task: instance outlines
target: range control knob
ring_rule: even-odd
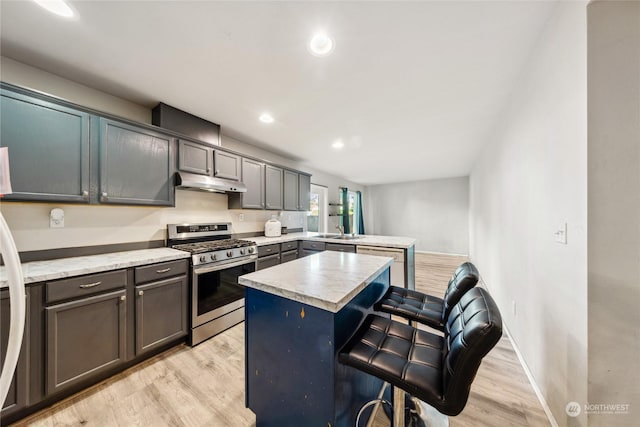
[[[213,261],[217,260],[216,259],[216,255],[215,254],[211,254],[210,256],[210,260]]]
[[[199,257],[200,261],[201,262],[206,262],[206,257],[203,255]]]
[[[233,256],[233,252],[231,251],[229,251],[225,254],[227,254],[227,258],[228,256],[229,258]]]
[[[243,255],[247,252],[246,251],[245,249],[240,249],[240,254]]]
[[[249,246],[248,251],[250,254],[254,252],[254,248],[253,247],[250,247]]]

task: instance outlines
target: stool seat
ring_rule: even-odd
[[[391,286],[387,292],[375,306],[375,310],[384,312],[403,317],[411,321],[422,323],[440,331],[444,331],[446,320],[452,308],[466,292],[475,287],[479,279],[479,272],[473,263],[465,262],[457,268],[449,282],[443,299],[416,291],[395,286]]]
[[[483,358],[498,342],[502,334],[502,323],[500,313],[495,302],[486,290],[476,287],[468,291],[451,310],[444,326],[444,337],[374,314],[368,315],[361,326],[339,352],[339,361],[381,379],[421,400],[446,415],[458,415],[466,405],[471,385]]]
[[[352,338],[352,346],[343,350],[339,357],[340,361],[373,375],[402,389],[421,400],[426,400],[433,396],[442,397],[442,351],[444,343],[444,338],[393,320],[375,315],[369,315],[359,330],[357,335]]]

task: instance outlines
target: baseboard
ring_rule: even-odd
[[[511,335],[503,320],[503,328],[507,335],[509,339],[521,365],[529,381],[533,388],[535,393],[538,398],[549,421],[552,427],[559,427],[557,422],[550,409],[540,389],[535,381],[533,376],[524,359],[517,345]]]

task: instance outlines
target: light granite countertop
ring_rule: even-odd
[[[335,313],[349,302],[381,273],[392,264],[393,258],[341,252],[327,251],[312,255],[239,277],[239,283],[245,286],[303,303]]]
[[[190,253],[169,248],[157,248],[149,249],[119,252],[88,256],[75,257],[52,260],[23,263],[22,267],[25,284],[33,283],[69,277],[136,266],[180,259],[190,258]],[[0,288],[8,287],[8,281],[5,266],[0,266]]]
[[[332,238],[321,238],[317,236],[322,233],[310,232],[298,232],[296,233],[284,234],[279,237],[267,237],[263,236],[242,238],[245,240],[250,240],[255,242],[259,246],[277,243],[281,243],[298,240],[307,240],[320,241],[328,243],[371,246],[397,248],[407,249],[415,245],[416,239],[408,237],[388,236],[365,235],[355,236],[358,238],[351,240],[344,240]]]

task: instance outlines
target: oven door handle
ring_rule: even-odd
[[[257,255],[253,255],[243,259],[239,261],[234,261],[222,263],[217,263],[214,265],[206,267],[193,267],[193,273],[197,275],[200,274],[211,272],[243,265],[252,263],[258,259]]]

